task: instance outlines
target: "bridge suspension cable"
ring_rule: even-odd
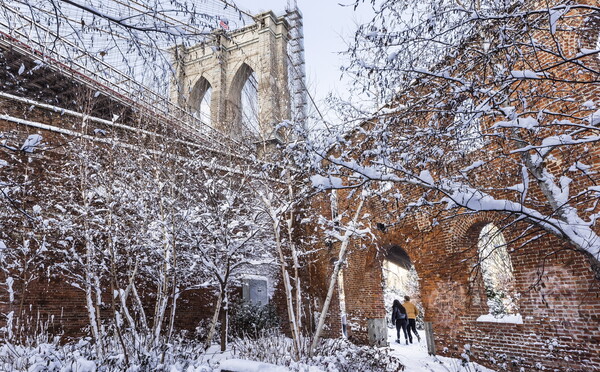
[[[216,142],[224,142],[226,137],[169,100],[169,85],[174,81],[170,48],[177,44],[190,45],[206,40],[216,29],[235,29],[251,23],[252,19],[240,11],[231,1],[225,8],[221,0],[209,0],[198,2],[154,0],[152,4],[135,0],[0,0],[0,43],[68,75],[80,82],[116,99],[129,104],[133,102],[178,123],[204,137],[221,138]]]

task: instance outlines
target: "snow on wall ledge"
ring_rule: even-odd
[[[491,314],[486,314],[478,317],[476,321],[479,322],[505,323],[518,324],[523,324],[523,320],[521,315],[519,314],[513,314],[505,315],[499,318],[498,318]]]

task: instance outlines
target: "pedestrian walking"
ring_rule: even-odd
[[[397,337],[396,342],[400,344],[400,329],[404,330],[403,331],[406,344],[408,345],[409,341],[409,334],[407,334],[407,328],[408,322],[406,309],[401,305],[399,300],[395,299],[393,303],[392,312],[392,324],[394,324],[396,328],[397,333]]]
[[[404,296],[405,302],[401,305],[405,308],[408,320],[408,332],[410,343],[412,343],[412,337],[411,330],[417,338],[418,342],[420,342],[420,337],[416,329],[416,317],[418,316],[419,312],[418,308],[411,302],[409,296]]]

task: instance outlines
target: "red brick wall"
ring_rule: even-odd
[[[49,334],[62,334],[66,337],[88,334],[85,329],[89,324],[84,291],[72,285],[72,277],[63,275],[54,268],[50,269],[51,264],[58,266],[63,258],[52,253],[57,237],[47,232],[39,221],[29,222],[27,217],[2,199],[0,203],[0,239],[13,251],[27,236],[32,242],[32,247],[37,249],[45,238],[49,249],[37,259],[34,254],[35,249],[30,249],[23,257],[24,261],[30,260],[29,266],[23,271],[6,267],[0,273],[0,283],[5,283],[8,276],[13,278],[14,300],[10,301],[8,291],[4,284],[0,290],[0,327],[6,326],[7,316],[12,311],[16,322],[28,322],[24,329],[31,332],[40,326],[39,322],[47,322]],[[73,169],[67,165],[71,148],[65,145],[75,140],[73,136],[34,127],[8,120],[0,120],[0,140],[6,140],[5,145],[17,149],[13,150],[0,146],[0,159],[6,161],[9,165],[0,169],[0,182],[15,181],[26,185],[19,197],[18,206],[29,212],[35,204],[42,205],[44,218],[60,218],[60,212],[55,208],[55,204],[76,203],[79,197],[71,181],[67,182],[66,177]],[[0,100],[0,108],[4,115],[81,133],[81,118],[62,113],[61,110],[46,109],[18,101],[4,98]],[[212,315],[215,299],[211,289],[183,291],[178,300],[175,322],[176,328],[192,331],[203,321]],[[107,146],[102,135],[94,135],[93,129],[104,129],[108,138],[118,139],[121,143],[139,146],[152,145],[153,134],[144,135],[132,130],[91,122],[87,128],[87,134],[100,140],[86,140],[90,150],[106,151]],[[29,135],[34,133],[42,134],[44,144],[32,153],[26,153],[18,150]],[[111,318],[110,301],[110,285],[102,282],[103,302],[100,310],[102,319]],[[152,314],[154,301],[151,287],[140,281],[139,286],[148,314]],[[145,130],[151,131],[154,124],[133,120],[124,122],[134,127],[143,124]],[[118,156],[130,156],[132,151],[119,146]],[[219,156],[226,158],[224,162],[232,162],[224,154],[206,153],[208,159]],[[182,155],[190,150],[182,146],[180,150]],[[78,271],[71,275],[81,275]],[[104,107],[103,111],[111,112]]]
[[[374,238],[357,239],[344,270],[347,307],[352,337],[359,342],[367,342],[366,325],[367,319],[384,317],[381,261],[385,258],[387,246],[398,245],[408,253],[420,278],[421,302],[425,311],[425,320],[432,322],[438,354],[459,357],[468,344],[474,359],[495,369],[517,371],[537,370],[584,371],[600,370],[600,279],[598,263],[560,239],[524,223],[516,223],[506,216],[489,213],[454,216],[440,209],[422,207],[421,211],[399,218],[404,206],[390,196],[387,200],[373,197],[366,205],[367,224],[375,234]],[[559,59],[548,53],[538,53],[539,59],[528,61],[533,55],[533,50],[523,50],[523,69],[546,69],[552,79],[521,83],[514,92],[513,99],[521,97],[528,102],[527,111],[545,110],[557,112],[576,112],[583,118],[595,110],[579,110],[578,105],[587,100],[600,101],[600,84],[575,84],[568,81],[575,79],[597,81],[599,75],[560,64],[553,66]],[[489,223],[508,228],[503,231],[514,270],[514,291],[519,294],[518,305],[524,324],[506,324],[475,321],[480,316],[488,313],[487,300],[482,279],[477,267],[478,257],[476,244],[482,227]],[[491,140],[485,150],[494,157],[490,164],[473,173],[472,181],[481,187],[491,186],[506,187],[520,182],[519,170],[506,142]],[[556,36],[566,55],[573,56],[582,48],[595,49],[599,19],[588,19],[583,26],[577,10],[563,18]],[[578,158],[596,170],[600,164],[600,149],[596,142],[587,148],[562,149],[554,160],[549,160],[551,170],[560,175],[566,165]],[[542,192],[532,181],[528,202],[545,212],[551,212]],[[571,195],[576,194],[597,180],[569,173],[572,178]],[[578,206],[584,217],[600,211],[593,197]],[[438,174],[446,175],[470,165],[473,160],[468,155],[464,161],[449,165]],[[315,209],[327,216],[329,200],[326,195],[313,200]],[[342,211],[351,211],[358,203],[356,197],[348,199],[340,196]],[[360,134],[354,134],[351,142],[360,143],[354,151],[358,160],[363,161],[360,151],[366,142]],[[397,184],[395,190],[409,200],[419,192]],[[318,274],[314,281],[328,281],[325,270],[314,270]],[[537,40],[551,40],[548,32],[536,31]],[[428,121],[416,114],[410,124],[415,126]],[[424,96],[430,87],[416,87],[414,94]],[[322,257],[316,266],[331,267],[331,263]],[[506,191],[499,191],[497,197],[515,197]],[[543,123],[550,123],[554,117],[548,115],[541,118]],[[387,226],[385,232],[377,229],[377,222]],[[600,69],[600,57],[586,57],[588,62],[595,58]],[[555,95],[566,99],[553,101]],[[537,141],[534,134],[526,139]],[[540,237],[524,244],[539,233]]]
[[[385,232],[378,232],[376,240],[366,239],[356,241],[344,269],[346,308],[348,314],[349,336],[358,343],[367,343],[367,319],[386,317],[383,299],[382,261],[389,246],[395,244],[403,248],[410,256],[420,278],[420,301],[424,308],[425,320],[433,323],[437,353],[458,358],[466,345],[470,345],[474,360],[494,368],[519,371],[521,367],[531,371],[537,365],[560,370],[587,371],[600,369],[600,281],[595,277],[587,257],[568,248],[556,238],[546,235],[534,245],[519,247],[519,240],[508,245],[513,266],[515,279],[515,292],[520,295],[517,305],[524,324],[510,324],[477,322],[477,317],[489,313],[481,275],[473,271],[477,260],[477,241],[482,227],[488,223],[496,223],[499,217],[490,213],[453,219],[432,229],[417,230],[414,226],[389,228]],[[504,230],[507,241],[511,241],[521,229]],[[325,271],[320,271],[322,284],[330,279]],[[324,296],[324,291],[318,291],[312,296]],[[331,328],[336,329],[338,325],[331,322]]]

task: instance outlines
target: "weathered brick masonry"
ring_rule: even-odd
[[[477,242],[483,227],[490,223],[504,227],[509,221],[506,216],[489,212],[450,217],[442,209],[424,208],[422,212],[399,219],[404,206],[391,196],[386,199],[373,196],[366,205],[367,224],[375,234],[375,238],[355,239],[343,273],[350,338],[367,344],[367,319],[386,318],[383,297],[383,284],[382,262],[391,246],[401,247],[408,254],[420,278],[420,298],[425,314],[425,321],[432,322],[437,353],[459,357],[467,347],[477,361],[496,369],[516,371],[544,370],[563,371],[600,371],[600,276],[598,272],[598,261],[576,250],[554,235],[544,234],[521,221],[503,230],[514,271],[514,283],[522,324],[477,321],[478,317],[488,313],[487,299],[481,274],[477,269],[478,257]],[[551,79],[540,81],[523,81],[512,96],[527,103],[530,112],[579,112],[581,117],[592,114],[594,110],[583,110],[576,105],[592,100],[598,105],[600,97],[600,80],[596,71],[600,71],[600,59],[597,55],[584,58],[592,71],[561,63],[556,54],[525,49],[517,67],[545,71]],[[535,33],[536,40],[548,42],[554,38],[564,54],[573,57],[583,48],[593,50],[598,42],[598,25],[600,15],[579,18],[577,9],[564,17],[555,35],[540,30]],[[505,186],[519,183],[519,169],[514,168],[508,155],[474,174],[473,180],[483,186]],[[586,148],[572,146],[561,151],[560,156],[550,160],[550,168],[554,173],[567,172],[564,166],[579,159],[596,171],[600,166],[600,148],[594,143]],[[336,249],[329,249],[323,243],[319,269],[314,272],[326,281],[331,270],[331,257],[337,257]],[[596,183],[596,179],[568,173],[573,179],[570,193],[575,194]],[[339,191],[339,209],[352,216],[358,198],[345,198],[349,194]],[[486,148],[491,154],[509,154],[511,149],[501,142],[490,140]],[[330,196],[323,196],[314,200],[314,209],[329,217]],[[529,192],[534,204],[543,206],[544,194],[535,184]],[[332,335],[339,335],[339,316],[333,309],[330,313]],[[421,195],[405,186],[397,185],[387,195],[397,192],[404,195]],[[447,166],[457,171],[471,164],[475,159],[467,156],[465,160]],[[598,211],[598,206],[587,200],[584,209],[590,214]],[[427,79],[421,85],[415,84],[416,92],[428,92]],[[415,114],[408,123],[418,125],[427,121]],[[352,134],[352,142],[362,143],[361,134]],[[552,114],[541,118],[546,124],[553,120]],[[315,291],[315,296],[325,296],[323,291]],[[540,237],[524,244],[539,233]],[[485,124],[490,126],[499,118]],[[591,83],[573,83],[586,80]],[[439,217],[433,225],[433,216]]]

